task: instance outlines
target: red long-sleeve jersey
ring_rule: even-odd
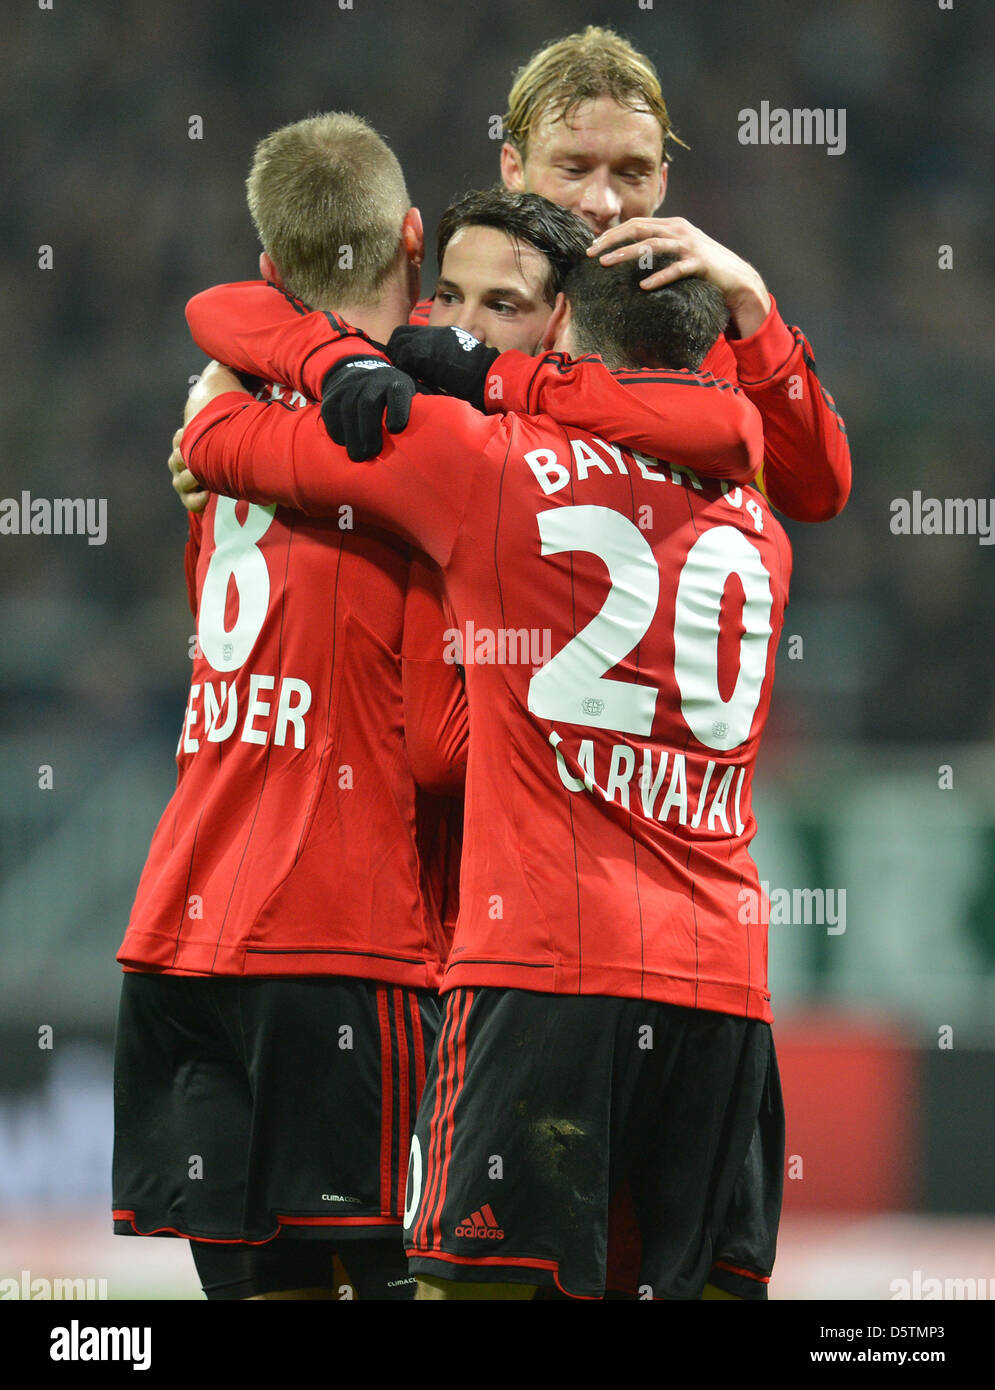
[[[763,487],[770,501],[789,519],[807,522],[828,521],[842,510],[851,492],[851,459],[845,426],[834,402],[818,378],[812,349],[800,330],[783,322],[772,295],[771,309],[764,323],[749,337],[737,339],[721,335],[703,361],[702,371],[741,386],[761,414],[764,433]],[[615,415],[601,420],[601,432],[609,432],[624,421],[632,403],[620,391]],[[410,322],[426,325],[433,300],[427,298],[414,307]],[[495,405],[500,409],[528,408],[517,404]]]
[[[552,352],[535,359],[517,351],[499,356],[488,377],[488,408],[539,411],[560,422],[599,432],[678,467],[742,484],[756,477],[763,454],[762,426],[758,413],[740,389],[708,372],[656,369],[611,373],[596,355],[571,360]],[[285,382],[312,399],[320,398],[324,374],[341,353],[338,339],[345,326],[337,315],[311,311],[293,296],[262,280],[214,287],[194,297],[186,308],[192,337],[204,351],[237,369]],[[354,338],[353,350],[361,356],[370,341],[360,334]]]
[[[203,515],[191,516],[184,565],[191,607],[199,625],[191,685],[177,756],[178,784],[153,838],[118,959],[129,969],[185,974],[350,975],[416,986],[437,985],[455,921],[454,857],[457,861],[461,802],[437,794],[460,787],[465,770],[466,710],[460,674],[445,659],[445,612],[429,564],[382,530],[354,523],[346,513],[331,520],[312,520],[273,506],[251,507],[214,495]]]
[[[767,1019],[766,938],[757,873],[747,849],[755,827],[751,806],[752,770],[767,711],[790,568],[790,550],[782,529],[761,497],[664,466],[586,431],[562,427],[547,417],[481,416],[459,401],[416,398],[408,427],[369,464],[356,464],[328,441],[316,410],[293,412],[228,393],[203,410],[184,433],[183,454],[204,485],[322,514],[346,504],[413,541],[442,568],[461,641],[469,695],[470,733],[460,917],[444,983],[644,997]],[[297,361],[322,374],[338,358],[376,352],[360,338],[330,339],[335,317],[317,315],[297,333]],[[703,412],[731,393],[708,389],[699,391]]]

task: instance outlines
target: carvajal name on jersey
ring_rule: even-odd
[[[643,746],[640,750],[626,743],[613,743],[607,768],[596,768],[594,739],[581,739],[575,752],[568,749],[562,737],[554,731],[548,736],[555,753],[558,774],[564,787],[571,792],[588,792],[619,803],[624,809],[640,810],[645,817],[697,829],[741,835],[745,829],[739,802],[746,771],[743,764],[729,764],[719,773],[715,759],[708,759],[700,780],[700,788],[696,798],[689,791],[688,763],[692,764],[692,787],[702,760],[680,753]],[[562,750],[567,750],[582,776],[572,776]]]
[[[196,753],[202,741],[217,743],[236,737],[243,742],[264,746],[271,740],[277,746],[284,746],[290,736],[296,749],[305,748],[307,738],[305,717],[312,703],[312,690],[306,681],[286,676],[281,678],[262,674],[248,674],[246,691],[243,677],[241,698],[235,680],[207,681],[191,685],[178,752]]]
[[[104,545],[107,535],[107,499],[103,498],[32,498],[30,492],[23,490],[19,498],[0,498],[0,535],[87,535],[89,545]]]

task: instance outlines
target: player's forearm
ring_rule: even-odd
[[[706,374],[664,369],[609,371],[599,359],[570,359],[554,352],[535,360],[520,352],[503,353],[491,368],[484,394],[488,408],[549,414],[561,424],[588,430],[612,442],[643,451],[703,475],[724,478],[739,484],[751,481],[760,469],[763,455],[763,436],[760,416],[745,394],[731,384]]]
[[[465,782],[468,745],[468,709],[465,692],[454,664],[443,661],[402,657],[402,684],[405,714],[405,741],[414,778],[424,790],[441,795],[462,794]]]
[[[242,394],[230,393],[216,397],[190,421],[180,443],[183,456],[194,475],[211,491],[260,503],[273,502],[314,515],[333,514],[350,488],[346,470],[355,468],[326,436],[316,407],[293,412],[276,403],[258,403]]]
[[[460,420],[479,421],[479,434],[489,422],[458,401],[420,402],[407,431],[397,438],[390,437],[380,457],[365,464],[355,463],[326,435],[317,406],[294,411],[279,403],[258,403],[241,393],[229,392],[218,396],[191,420],[180,443],[183,456],[195,477],[212,491],[261,503],[275,503],[316,515],[336,515],[343,506],[353,507],[364,519],[397,532],[443,566],[447,561],[472,488],[475,460],[481,452],[472,430],[460,432]],[[463,445],[469,460],[459,468],[439,466]]]
[[[212,287],[190,300],[185,311],[193,339],[204,352],[235,369],[287,385],[313,400],[320,399],[324,374],[343,356],[343,334],[346,330],[353,356],[370,349],[369,339],[346,326],[336,315],[312,310],[284,291],[264,281],[250,281]]]
[[[773,301],[760,275],[754,271],[752,279],[734,292],[726,292],[725,299],[731,321],[729,336],[736,341],[752,335],[760,329],[769,315]]]
[[[774,306],[761,329],[750,338],[731,342],[740,384],[762,415],[764,435],[764,486],[771,503],[791,519],[809,522],[825,521],[838,514],[846,503],[851,486],[851,459],[845,428],[833,402],[820,383],[808,343],[798,329],[787,327]]]
[[[838,429],[831,413],[829,422],[817,417],[800,425],[796,411],[786,412],[783,418],[771,411],[765,413],[765,464],[763,474],[764,490],[771,503],[785,516],[793,520],[812,523],[828,521],[841,512],[849,496],[851,481],[851,461],[845,434]]]

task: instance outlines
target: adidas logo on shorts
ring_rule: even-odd
[[[504,1239],[505,1232],[499,1227],[493,1212],[489,1204],[484,1204],[481,1208],[455,1227],[455,1235],[459,1237],[496,1240]]]

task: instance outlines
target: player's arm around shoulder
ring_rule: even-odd
[[[387,346],[390,356],[403,370],[470,403],[482,411],[546,415],[562,426],[583,429],[706,475],[747,483],[758,473],[762,458],[762,428],[758,411],[734,385],[705,374],[679,369],[610,371],[596,354],[572,359],[562,352],[547,352],[536,358],[517,350],[498,353],[456,327],[420,329],[407,327],[396,330]]]
[[[505,352],[496,359],[487,380],[484,396],[487,408],[548,415],[559,424],[587,430],[617,444],[642,451],[705,476],[722,478],[739,484],[753,481],[763,460],[763,432],[760,414],[749,398],[732,383],[717,378],[710,372],[657,368],[611,370],[596,354],[573,359],[553,351],[534,359],[519,352]]]
[[[439,564],[446,564],[469,504],[477,469],[502,450],[501,421],[484,417],[460,401],[419,396],[411,403],[410,420],[402,433],[385,436],[383,450],[367,463],[356,463],[328,437],[318,407],[290,410],[281,401],[260,403],[232,385],[238,379],[215,364],[199,379],[188,403],[181,453],[192,476],[213,491],[254,501],[274,502],[313,514],[332,514],[344,503],[356,506],[371,520],[394,530],[420,547]]]
[[[345,355],[355,355],[372,346],[367,336],[330,311],[313,310],[292,294],[264,280],[217,285],[194,296],[185,308],[192,339],[207,355],[240,371],[288,385],[313,400],[320,399],[322,383],[330,368]]]

